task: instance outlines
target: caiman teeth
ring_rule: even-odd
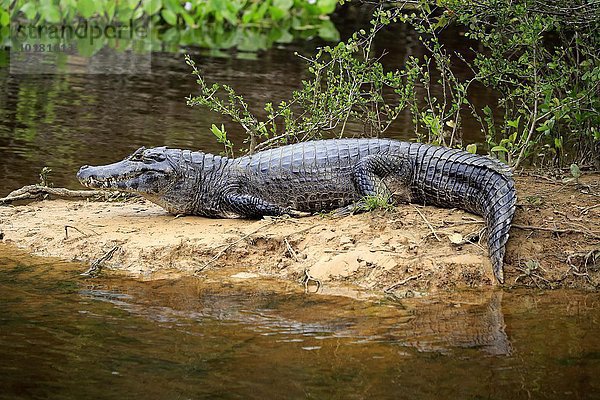
[[[116,177],[112,176],[104,178],[100,178],[91,176],[85,179],[82,183],[87,186],[110,189],[111,188],[116,188],[116,186],[119,182],[123,182],[136,177],[140,175],[137,173],[131,173],[129,174],[121,175]]]
[[[83,183],[87,186],[97,187],[104,188],[109,188],[113,187],[119,182],[123,180],[124,179],[118,179],[111,177],[106,178],[104,179],[100,179],[93,177],[88,177]]]

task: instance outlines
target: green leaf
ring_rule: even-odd
[[[328,41],[336,42],[340,40],[340,35],[334,24],[331,21],[327,20],[322,22],[318,33],[321,38]]]
[[[273,6],[282,10],[286,10],[287,11],[291,9],[294,3],[294,1],[292,0],[273,0],[272,3]]]
[[[508,120],[506,121],[508,126],[516,129],[518,128],[521,116],[520,116],[515,120]]]
[[[72,9],[76,9],[77,1],[78,0],[60,0],[59,3],[60,8],[64,11],[69,11]]]
[[[106,37],[102,35],[98,38],[92,41],[90,37],[78,38],[76,41],[77,52],[84,57],[90,57],[94,55],[103,48],[106,40]]]
[[[79,0],[77,4],[77,8],[80,14],[83,18],[89,18],[93,15],[96,10],[96,8],[95,4],[93,0]]]
[[[507,153],[508,151],[505,147],[501,146],[495,146],[490,150],[493,152],[503,152]]]
[[[263,18],[270,6],[270,2],[268,1],[264,1],[258,8],[254,14],[254,16],[253,20],[256,21],[263,19]]]
[[[322,14],[330,14],[334,12],[337,5],[337,0],[318,0],[317,2],[317,6],[319,10]]]
[[[554,137],[554,142],[555,148],[560,149],[564,146],[563,145],[562,137],[556,137],[555,139]]]
[[[125,2],[129,9],[132,10],[136,9],[137,8],[139,4],[139,0],[126,0]]]
[[[290,13],[289,11],[293,5],[293,0],[273,0],[272,5],[269,9],[269,14],[273,20],[280,20],[289,17]]]
[[[576,180],[580,178],[582,174],[581,175],[581,171],[577,164],[574,164],[574,163],[570,165],[570,170],[571,174]]]
[[[254,13],[249,10],[245,10],[243,14],[241,20],[243,24],[246,24],[252,21],[254,17]]]
[[[174,12],[167,8],[166,8],[161,11],[161,15],[164,20],[170,25],[173,26],[177,25],[177,16]]]
[[[283,19],[289,15],[288,11],[273,6],[269,8],[269,13],[272,19],[275,20],[279,20]]]
[[[150,16],[155,14],[159,12],[162,7],[162,0],[146,0],[144,1],[143,2],[143,8],[146,13]]]
[[[134,20],[140,19],[144,14],[144,10],[141,7],[134,10],[131,18]]]
[[[53,24],[58,23],[61,21],[61,15],[60,10],[57,6],[50,4],[41,9],[41,14],[44,19],[48,22]]]
[[[127,23],[131,18],[133,13],[131,9],[125,4],[121,3],[119,3],[118,8],[116,14],[117,19],[121,22],[123,23]]]
[[[269,33],[269,37],[274,41],[277,43],[290,43],[292,42],[294,38],[292,34],[287,29],[277,28],[273,28]]]
[[[218,143],[225,143],[227,140],[226,136],[227,136],[225,129],[223,124],[222,124],[220,129],[214,124],[212,124],[211,128],[211,132],[214,134],[217,139]]]
[[[163,2],[165,7],[172,11],[172,12],[176,14],[180,12],[180,11],[185,9],[181,6],[181,5],[178,0],[164,0]]]
[[[228,9],[224,9],[226,10],[223,10],[221,15],[222,15],[224,19],[228,21],[231,25],[237,25],[238,23],[237,15],[229,10]]]
[[[36,4],[32,2],[28,2],[30,3],[26,3],[21,7],[20,11],[23,12],[28,20],[34,20],[37,15],[38,11],[36,7]]]
[[[10,23],[10,17],[9,13],[3,10],[0,10],[0,26],[8,26]]]
[[[544,122],[544,124],[536,128],[536,131],[540,132],[545,131],[549,131],[550,129],[550,127],[546,124]]]
[[[171,43],[179,43],[180,39],[180,31],[177,27],[173,26],[165,31],[161,36],[160,38],[162,42]]]
[[[107,1],[105,9],[105,13],[109,22],[112,21],[113,18],[115,14],[116,6],[116,0],[107,0]]]
[[[96,0],[94,1],[95,5],[95,10],[99,15],[103,15],[105,10],[107,0]]]
[[[466,150],[470,153],[475,154],[477,151],[477,145],[475,144],[470,144],[466,146]]]
[[[191,27],[195,27],[197,26],[192,16],[185,11],[181,11],[180,14],[184,20],[187,26]]]

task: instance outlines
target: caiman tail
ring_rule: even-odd
[[[509,232],[515,211],[516,203],[516,192],[509,168],[505,167],[505,169],[491,178],[491,182],[488,185],[482,192],[481,205],[486,222],[488,235],[488,248],[495,276],[501,284],[504,282],[503,269],[503,264],[506,243],[509,237]]]
[[[498,161],[459,150],[435,146],[414,144],[410,146],[409,153],[415,160],[415,166],[412,191],[416,201],[446,207],[457,207],[483,216],[487,225],[489,254],[492,262],[494,274],[499,282],[503,284],[503,260],[512,220],[515,211],[516,193],[510,168]]]

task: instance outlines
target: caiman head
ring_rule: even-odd
[[[137,193],[147,197],[154,197],[164,195],[173,186],[177,173],[176,167],[181,155],[181,150],[171,149],[160,147],[147,149],[142,147],[123,160],[112,164],[101,166],[82,166],[77,174],[79,181],[85,186],[96,189],[115,190]]]

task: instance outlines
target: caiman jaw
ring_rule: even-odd
[[[114,189],[119,190],[118,184],[123,183],[131,179],[139,176],[139,173],[126,174],[117,176],[101,177],[96,175],[92,175],[87,177],[82,176],[82,172],[85,167],[82,167],[78,174],[78,178],[81,184],[87,187],[91,188],[95,188]]]
[[[83,165],[79,170],[77,177],[81,184],[90,188],[129,192],[152,196],[163,195],[173,179],[169,179],[174,172],[172,161],[169,157],[169,150],[165,148],[146,149],[142,147],[130,156],[121,161],[106,165],[94,166]],[[177,150],[174,155],[178,155]]]

